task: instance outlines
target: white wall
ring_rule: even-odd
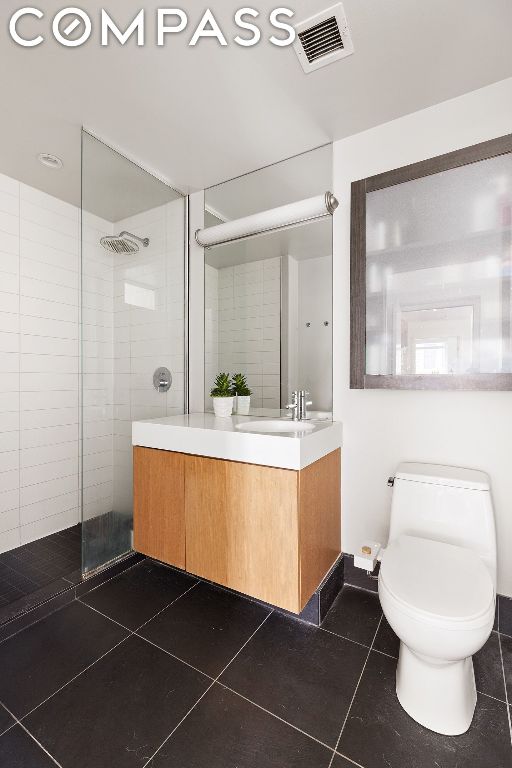
[[[411,460],[469,466],[487,471],[491,477],[498,530],[498,591],[512,597],[512,557],[509,550],[512,534],[512,392],[359,391],[349,389],[350,317],[349,305],[350,293],[350,185],[352,181],[509,133],[512,125],[512,78],[505,81],[372,129],[334,144],[334,191],[340,202],[334,221],[334,417],[344,423],[343,474],[343,550],[352,553],[364,537],[385,541],[388,533],[390,494],[385,482],[400,461]]]
[[[304,388],[310,392],[313,410],[331,412],[332,408],[332,257],[320,257],[298,261],[298,280],[299,284],[298,301],[298,382],[292,389],[299,387]]]

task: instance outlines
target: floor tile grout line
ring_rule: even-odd
[[[22,616],[27,615],[52,601],[54,599],[65,593],[70,592],[72,587],[75,589],[87,582],[81,582],[77,584],[70,582],[70,587],[65,589],[51,596],[46,600],[38,604],[29,610],[14,617],[3,625],[0,625],[0,629],[7,627],[9,623],[13,623],[21,618]],[[85,593],[83,595],[88,594],[112,580],[135,567],[145,560],[141,560],[122,571],[121,571]],[[7,640],[36,623],[37,623],[47,617],[43,616],[33,622],[25,627],[23,627],[7,637],[0,640],[0,645]],[[75,591],[75,599],[79,600]],[[59,606],[56,610],[67,606]],[[51,611],[48,616],[56,611]],[[62,578],[67,581],[63,576]]]
[[[329,634],[348,641],[357,645],[365,648],[369,650],[370,646],[366,644],[352,639],[331,630],[321,627],[323,626],[317,626],[318,629]]]
[[[376,638],[383,619],[383,613],[381,616],[371,644],[358,680],[352,697],[345,717],[338,737],[334,751],[331,758],[331,762],[327,768],[331,768],[335,753],[337,753],[343,732],[345,727],[354,701],[367,664]]]
[[[0,733],[0,739],[17,725],[17,721],[16,721],[12,723],[7,727],[7,728]],[[0,702],[1,705],[3,706],[2,702]]]
[[[28,625],[19,629],[11,635],[1,640],[0,641],[0,645],[18,634],[26,629],[28,629],[33,626],[40,621],[44,620],[50,616],[54,613],[64,608],[68,607],[71,603],[75,601],[94,611],[108,620],[111,621],[119,626],[129,633],[128,637],[129,636],[136,633],[150,621],[156,617],[160,613],[165,610],[190,591],[200,582],[197,581],[183,593],[176,598],[147,621],[140,625],[136,630],[132,630],[127,627],[119,622],[118,622],[107,615],[96,609],[86,603],[80,598],[76,597],[68,603],[62,606],[57,607],[56,609],[45,616],[35,620],[35,621]],[[122,575],[123,572],[117,575]],[[140,638],[145,640],[147,638]]]
[[[12,723],[0,733],[0,737],[1,737],[10,730],[16,725],[17,721],[15,717],[7,708],[1,700],[0,702],[0,706],[9,714],[11,718],[15,720],[16,721]]]
[[[117,643],[101,655],[51,694],[45,699],[20,718],[20,721],[25,719],[59,693],[65,688],[86,672],[96,664],[117,648],[129,638],[132,634],[128,634]]]
[[[106,579],[96,586],[92,588],[83,594],[89,594],[93,592],[100,587],[108,583],[118,576],[120,576],[126,573],[139,565],[146,560],[140,560],[131,566],[113,575],[108,579]],[[82,585],[87,583],[87,579],[74,586],[77,588]],[[92,576],[91,579],[95,578],[95,576]]]
[[[222,687],[232,693],[276,719],[324,747],[330,752],[333,752],[333,747],[320,740],[292,723],[288,721],[249,698],[243,694],[227,685],[220,680],[216,680],[215,682]]]
[[[18,576],[23,578],[29,581],[37,587],[40,586],[34,580],[22,573],[18,569],[14,568],[7,563],[2,562],[2,566]],[[45,573],[41,569],[36,566],[30,566],[38,571],[41,571],[41,573]]]
[[[212,680],[215,680],[211,676],[179,657],[145,637],[138,634],[138,631],[167,608],[174,604],[182,595],[180,595],[171,603],[160,611],[153,617],[136,629],[134,630],[131,629],[110,617],[108,615],[89,605],[78,598],[76,600],[86,607],[94,611],[103,617],[113,622],[129,633],[127,638],[134,636],[158,649],[176,660],[181,662],[203,675]],[[188,592],[194,587],[191,587],[186,591]]]
[[[145,626],[158,616],[177,602],[194,588],[199,582],[196,582],[186,590],[148,619],[133,630],[110,616],[84,601],[81,597],[75,597],[76,601],[107,619],[117,624],[131,634],[136,634]],[[147,639],[142,637],[141,637],[141,639]]]
[[[80,600],[79,598],[76,598],[76,602],[78,602],[85,607],[90,609],[117,625],[129,633],[121,640],[74,676],[35,707],[25,714],[21,719],[25,719],[40,707],[64,689],[106,656],[117,648],[132,636],[135,635],[137,630],[132,631],[123,625],[98,611]],[[174,602],[179,599],[180,595]],[[144,637],[139,639],[145,639]],[[207,674],[206,677],[210,677]]]
[[[477,689],[476,690],[477,694],[483,696],[484,696],[500,703],[507,705],[506,701],[495,696],[493,696]]]
[[[362,586],[344,582],[342,587],[349,587],[351,588],[378,596],[378,590],[374,590],[368,587],[362,587]]]
[[[142,766],[142,768],[147,768],[152,761],[158,753],[165,745],[191,713],[211,689],[215,684],[216,680],[212,680],[206,689],[192,706],[177,724],[171,732],[156,750]]]
[[[133,631],[137,633],[144,627],[162,613],[166,610],[172,606],[196,587],[201,581],[197,580],[187,589],[168,604],[156,613],[150,618],[144,622]]]
[[[56,606],[54,610],[51,610],[43,616],[36,618],[26,625],[16,630],[11,634],[4,638],[0,639],[0,646],[7,641],[19,634],[25,630],[30,628],[41,621],[47,618],[61,609],[66,607],[76,599],[72,598],[69,602],[62,605]],[[32,609],[15,617],[10,621],[5,623],[4,625],[0,625],[0,630],[12,623],[26,616],[29,616],[31,612],[36,610],[49,603],[54,599],[59,597],[71,591],[70,589],[56,594],[43,603],[37,605]]]
[[[132,635],[145,642],[157,649],[161,651],[172,658],[184,664],[198,673],[207,678],[213,682],[215,682],[215,678],[191,664],[184,659],[176,655],[152,641],[134,631]]]
[[[364,768],[364,766],[360,763],[348,757],[342,753],[336,750],[335,750],[333,754],[332,760],[333,758],[334,760],[334,756],[339,756],[343,758],[345,760],[358,768]]]
[[[237,652],[220,672],[215,679],[215,682],[217,682],[227,669],[254,637],[261,628],[274,612],[272,609],[268,613],[258,626],[250,636],[244,643]]]
[[[506,705],[509,728],[511,743],[512,745],[512,724],[511,709],[508,697],[507,683],[504,666],[502,646],[500,634],[498,632],[498,640],[499,644],[501,665],[502,671],[503,681],[505,689],[505,701]]]
[[[59,768],[62,768],[62,766],[51,754],[35,737],[25,726],[2,702],[2,706],[15,721],[15,724],[10,727],[14,727],[17,723],[23,730],[41,749]]]
[[[81,599],[78,596],[75,601],[87,608],[93,611],[104,618],[120,627],[128,632],[130,635],[135,633],[136,630],[131,629],[104,613],[100,611],[96,608],[86,603]]]
[[[220,677],[239,654],[252,639],[267,620],[273,612],[273,610],[271,610],[233,657],[217,676],[189,710],[166,738],[144,764],[141,768],[147,768],[157,754],[165,745],[188,716],[195,708],[203,698],[218,681]]]
[[[398,657],[388,653],[380,650],[374,647],[371,648],[372,651],[380,654],[396,661],[398,661]]]

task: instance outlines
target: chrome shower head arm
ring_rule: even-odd
[[[124,236],[128,236],[129,237],[133,240],[137,241],[143,245],[143,247],[148,247],[150,242],[149,238],[141,238],[128,231],[122,231],[119,235],[120,238]]]

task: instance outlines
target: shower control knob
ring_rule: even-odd
[[[171,387],[172,381],[172,375],[168,368],[164,367],[159,367],[155,372],[153,376],[153,384],[155,389],[159,392],[164,393],[168,392]]]

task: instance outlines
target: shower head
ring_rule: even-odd
[[[108,251],[116,253],[135,253],[139,251],[139,242],[144,247],[149,246],[149,238],[141,238],[127,231],[122,231],[119,235],[107,236],[102,237],[100,240],[101,245]]]

